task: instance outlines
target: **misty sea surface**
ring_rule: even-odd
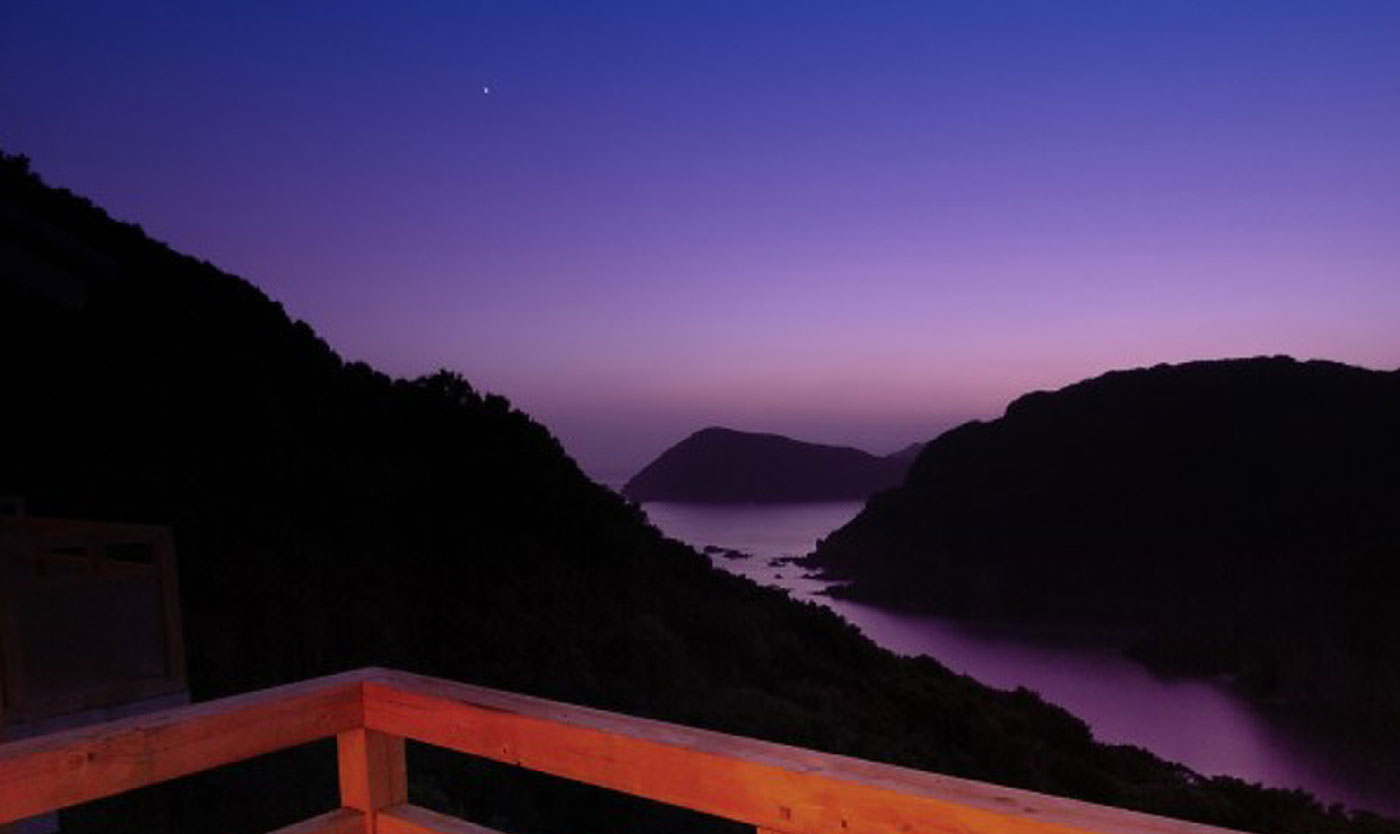
[[[904,655],[928,654],[953,670],[997,688],[1027,687],[1086,721],[1101,742],[1136,745],[1206,775],[1228,775],[1274,787],[1307,789],[1321,800],[1400,817],[1400,752],[1368,745],[1363,732],[1344,739],[1334,730],[1306,725],[1300,715],[1275,712],[1235,691],[1224,681],[1160,678],[1122,654],[1127,638],[1083,629],[1027,627],[965,622],[833,599],[820,594],[828,583],[807,576],[805,567],[781,561],[809,553],[819,539],[857,515],[861,502],[767,505],[711,505],[656,502],[642,506],[651,521],[666,534],[701,549],[711,547],[710,558],[719,568],[786,590],[795,598],[817,602],[835,611],[879,645]],[[749,554],[736,559],[728,550]]]

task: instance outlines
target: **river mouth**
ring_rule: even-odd
[[[1340,802],[1350,807],[1400,817],[1400,751],[1360,732],[1250,699],[1226,680],[1160,675],[1127,657],[1126,650],[1141,634],[1134,630],[1077,624],[1011,624],[993,621],[967,621],[836,598],[826,593],[832,584],[798,561],[821,538],[853,518],[863,506],[859,501],[814,504],[740,505],[648,503],[642,508],[661,531],[702,550],[717,567],[830,608],[879,645],[903,655],[929,655],[954,671],[1001,689],[1027,687],[1086,721],[1100,742],[1136,745],[1207,776],[1226,775],[1278,788],[1303,788],[1325,804]]]

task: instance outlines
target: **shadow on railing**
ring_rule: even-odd
[[[487,829],[408,804],[403,742],[414,740],[754,825],[760,831],[794,834],[914,834],[1069,834],[1073,832],[1220,834],[1221,829],[917,771],[386,670],[367,669],[0,746],[0,825],[330,736],[337,737],[341,808],[277,832],[281,834],[480,834]]]

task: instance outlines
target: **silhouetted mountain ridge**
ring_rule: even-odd
[[[1400,668],[1400,619],[1393,604],[1400,582],[1400,374],[1331,363],[1275,357],[1190,363],[1111,373],[1054,391],[1019,397],[999,420],[962,425],[929,443],[901,488],[876,497],[858,517],[822,542],[810,560],[832,576],[853,581],[839,592],[855,598],[985,617],[1115,620],[1149,628],[1151,636],[1137,652],[1163,668],[1239,674],[1273,695],[1307,700],[1392,700],[1400,691],[1396,673],[1378,673],[1381,658]],[[1382,678],[1395,686],[1384,696],[1368,694]]]
[[[0,157],[0,350],[9,360],[0,394],[0,492],[25,495],[33,513],[166,523],[175,527],[192,690],[200,699],[374,663],[821,749],[1249,829],[1277,832],[1400,831],[1394,823],[1323,809],[1305,795],[1201,778],[1136,749],[1095,744],[1083,723],[1030,693],[992,691],[925,658],[907,659],[879,649],[830,612],[713,569],[701,554],[661,536],[622,498],[586,479],[544,427],[450,372],[401,381],[340,358],[310,330],[246,282],[163,246],[67,192],[44,186],[21,157]],[[323,746],[92,804],[64,818],[66,832],[267,831],[336,805],[333,757]],[[614,830],[711,830],[706,822],[543,778],[515,780],[464,757],[413,750],[411,797],[437,807],[541,834],[576,830],[578,819],[605,819]]]
[[[804,442],[780,435],[746,432],[720,427],[699,430],[670,448],[628,481],[621,493],[636,501],[669,501],[702,503],[763,502],[767,503],[863,499],[876,492],[897,485],[904,476],[913,457],[907,449],[888,457],[879,457],[858,449]]]

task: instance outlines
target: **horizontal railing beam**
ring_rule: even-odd
[[[377,814],[377,834],[500,834],[494,830],[453,817],[408,804],[402,804],[383,810]]]
[[[351,809],[341,808],[298,823],[275,830],[268,834],[366,834],[366,818],[361,812]]]
[[[0,825],[334,735],[363,725],[362,673],[357,672],[267,690],[0,745]]]
[[[343,808],[275,834],[490,834],[487,829],[406,804],[403,739],[414,740],[745,823],[767,834],[1231,834],[1220,829],[1013,789],[386,670],[369,669],[0,746],[0,827],[5,823],[327,737],[338,737]]]
[[[365,721],[371,729],[789,834],[949,832],[988,834],[1221,834],[1221,829],[992,785],[528,697],[399,673],[383,672],[365,679]]]

